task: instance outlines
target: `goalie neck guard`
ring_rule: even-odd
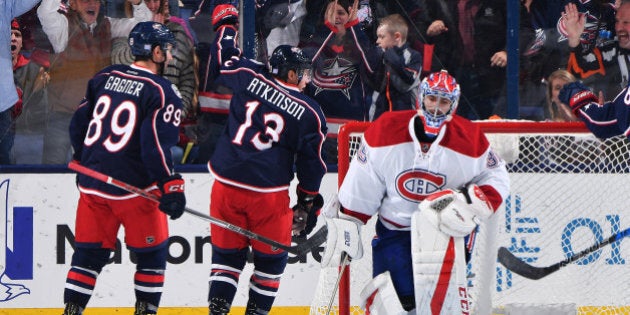
[[[446,122],[450,121],[457,108],[460,95],[460,88],[456,81],[445,69],[431,74],[423,80],[420,86],[419,97],[420,104],[419,113],[425,127],[425,133],[431,137],[436,137]]]

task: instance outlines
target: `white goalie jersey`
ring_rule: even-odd
[[[379,219],[387,228],[395,230],[409,230],[413,212],[417,211],[419,203],[433,193],[446,189],[458,190],[469,184],[477,184],[486,195],[495,211],[509,194],[509,178],[504,161],[492,151],[488,141],[477,125],[457,115],[443,127],[433,143],[421,143],[417,138],[414,131],[414,119],[418,116],[415,110],[388,112],[375,121],[365,132],[361,147],[351,162],[349,170],[339,192],[339,201],[348,214],[356,216],[365,221],[378,212]]]

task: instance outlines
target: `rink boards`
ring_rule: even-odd
[[[7,251],[0,251],[0,287],[5,287],[0,292],[0,315],[45,314],[59,314],[62,306],[64,284],[72,253],[72,244],[75,212],[78,194],[75,184],[75,175],[71,173],[31,174],[6,174],[0,174],[0,214],[1,218],[0,241]],[[181,219],[170,221],[171,245],[160,314],[207,314],[207,285],[210,261],[209,227],[207,222],[186,214]],[[128,250],[123,246],[114,254],[113,263],[105,267],[98,280],[94,295],[85,314],[90,315],[129,313],[134,302],[132,278],[135,267],[131,261]],[[312,301],[319,274],[321,249],[303,257],[290,256],[272,315],[297,314],[308,314],[308,307]],[[212,179],[208,173],[184,173],[187,185],[186,192],[189,208],[207,213]],[[248,264],[242,275],[232,314],[242,314],[247,298],[247,287],[252,265]],[[321,191],[325,199],[336,191],[337,183],[336,173],[330,173],[325,176]],[[585,267],[574,265],[563,272],[570,273],[581,273]],[[580,307],[583,312],[597,314],[597,307]],[[630,314],[628,308],[619,308],[615,314]],[[294,182],[291,191],[291,198],[295,201]],[[520,287],[522,280],[517,280],[512,284]],[[625,244],[620,252],[626,254]],[[124,239],[121,231],[119,240]],[[537,295],[530,291],[529,296]]]

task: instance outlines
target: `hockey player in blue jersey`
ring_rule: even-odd
[[[293,234],[306,234],[315,226],[316,212],[324,202],[318,192],[326,167],[321,155],[321,148],[327,131],[325,119],[319,105],[315,101],[300,92],[309,79],[310,62],[298,48],[282,45],[276,48],[269,59],[270,69],[265,65],[242,57],[236,43],[238,34],[232,17],[238,14],[233,6],[220,6],[213,12],[213,25],[218,28],[214,43],[217,53],[211,66],[221,69],[217,82],[233,90],[227,123],[209,163],[209,169],[215,179],[211,192],[210,215],[288,245]],[[211,315],[228,314],[236,292],[239,278],[247,260],[247,254],[250,247],[253,255],[254,269],[250,282],[246,314],[268,314],[273,304],[288,258],[287,253],[255,240],[251,240],[224,228],[211,225],[212,265],[209,284],[209,307]],[[294,176],[294,166],[297,173],[297,204],[292,210],[289,205],[289,185]]]
[[[560,92],[558,96],[559,100],[564,103],[569,105],[576,116],[581,119],[597,138],[607,138],[619,135],[630,137],[630,90],[628,85],[627,74],[626,58],[620,58],[618,64],[619,67],[625,68],[626,74],[626,79],[622,80],[624,87],[622,91],[611,101],[605,102],[593,93],[587,86],[580,82],[572,82],[565,85]],[[630,9],[630,2],[624,0],[617,9],[615,29],[618,41],[616,42],[619,48],[625,51],[630,50]],[[564,15],[566,19],[584,25],[586,19],[578,13],[574,8],[573,10],[567,10]]]
[[[121,224],[125,227],[125,244],[137,256],[137,266],[134,278],[134,285],[136,298],[135,315],[156,314],[161,296],[166,265],[168,237],[167,214],[173,219],[180,217],[185,207],[184,182],[180,175],[173,173],[173,163],[169,149],[177,143],[182,110],[182,104],[176,87],[160,75],[170,58],[175,40],[173,34],[162,24],[154,22],[141,22],[136,25],[129,35],[129,43],[136,60],[131,66],[115,65],[104,68],[89,81],[85,98],[73,116],[70,126],[70,136],[74,152],[73,159],[84,166],[157,194],[161,196],[159,206],[154,202],[84,175],[78,175],[78,187],[80,192],[75,227],[75,248],[64,291],[65,315],[78,315],[82,313],[92,295],[98,275],[109,260],[111,252],[116,248],[117,234]]]
[[[583,121],[591,132],[598,138],[608,138],[619,135],[623,135],[630,138],[630,85],[625,88],[611,101],[605,102],[597,97],[589,88],[579,81],[566,84],[560,91],[558,97],[560,101],[570,106],[574,114]]]

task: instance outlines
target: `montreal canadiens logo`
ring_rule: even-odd
[[[396,179],[396,189],[400,196],[409,201],[415,202],[419,202],[425,199],[429,195],[440,190],[445,186],[446,178],[444,175],[432,173],[425,170],[412,169],[414,170],[407,170],[398,175]]]

